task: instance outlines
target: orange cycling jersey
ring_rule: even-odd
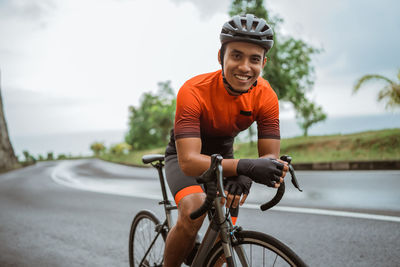
[[[177,98],[175,121],[174,128],[171,134],[171,141],[168,146],[166,155],[176,153],[175,146],[175,140],[180,138],[197,137],[202,139],[203,146],[202,153],[205,154],[217,153],[226,154],[221,151],[229,152],[233,144],[233,138],[240,132],[246,129],[255,121],[257,122],[258,132],[258,138],[265,138],[280,139],[279,120],[279,106],[277,96],[266,80],[259,77],[256,85],[247,93],[237,96],[230,95],[224,86],[222,76],[222,71],[220,70],[215,72],[199,75],[187,81],[180,89]]]

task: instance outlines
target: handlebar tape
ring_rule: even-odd
[[[190,219],[194,220],[198,218],[205,213],[212,207],[214,199],[216,198],[217,193],[216,174],[216,170],[222,161],[222,156],[218,154],[212,154],[211,157],[211,163],[210,168],[203,173],[200,177],[196,178],[199,183],[205,184],[206,194],[206,200],[199,209],[195,211],[190,214]]]
[[[268,202],[260,206],[260,209],[263,211],[267,210],[271,208],[277,204],[279,203],[283,196],[285,192],[285,182],[281,183],[279,188],[278,188],[277,192],[273,198]]]

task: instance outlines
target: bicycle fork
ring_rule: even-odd
[[[233,257],[232,250],[231,238],[229,233],[230,225],[225,216],[225,210],[221,203],[221,197],[219,197],[214,200],[215,211],[214,218],[210,222],[210,226],[209,226],[201,244],[191,266],[194,267],[200,267],[204,266],[206,257],[212,248],[215,244],[219,236],[220,236],[225,256],[229,267],[233,267],[237,266],[235,262]]]
[[[214,202],[216,213],[216,215],[218,222],[217,222],[220,226],[220,234],[221,242],[226,260],[227,265],[230,266],[236,266],[236,263],[233,256],[233,252],[232,248],[231,239],[229,235],[229,224],[227,220],[226,219],[225,209],[221,203],[221,197],[217,197]]]
[[[233,254],[233,247],[238,257],[242,267],[249,267],[247,256],[242,246],[238,245],[234,246],[236,239],[234,235],[235,229],[231,233],[232,225],[229,220],[226,220],[225,210],[223,206],[220,201],[221,198],[217,198],[214,204],[216,208],[216,215],[220,229],[219,233],[220,233],[221,242],[224,254],[226,261],[228,267],[234,267],[238,266],[236,262],[235,258]]]
[[[217,217],[221,220],[223,218],[222,225],[220,221],[221,232],[220,230],[222,245],[223,249],[226,260],[227,266],[232,267],[237,266],[233,252],[233,247],[238,257],[242,267],[249,267],[248,261],[249,262],[245,252],[242,246],[240,245],[233,246],[236,239],[234,235],[234,231],[229,231],[232,227],[227,219],[225,221],[225,210],[220,201],[218,197],[214,205],[216,205]],[[219,211],[222,214],[218,214]]]

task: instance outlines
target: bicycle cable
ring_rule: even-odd
[[[217,222],[216,224],[219,226],[223,225],[225,222],[229,221],[228,219],[230,215],[230,209],[233,203],[232,202],[229,208],[226,208],[225,206],[225,219],[220,223]],[[212,219],[214,219],[214,218],[216,215],[214,212]]]

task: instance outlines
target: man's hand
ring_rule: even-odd
[[[225,195],[227,195],[226,207],[229,208],[231,207],[234,208],[238,207],[238,203],[241,207],[245,201],[246,199],[252,184],[252,179],[248,177],[243,175],[238,175],[240,176],[228,177],[224,180]],[[225,202],[225,199],[221,200],[222,204],[226,203]]]
[[[278,188],[282,182],[288,170],[288,166],[286,162],[278,159],[264,158],[260,158],[256,159],[240,159],[237,166],[237,173],[240,175],[245,175],[249,177],[254,181],[268,186]]]

